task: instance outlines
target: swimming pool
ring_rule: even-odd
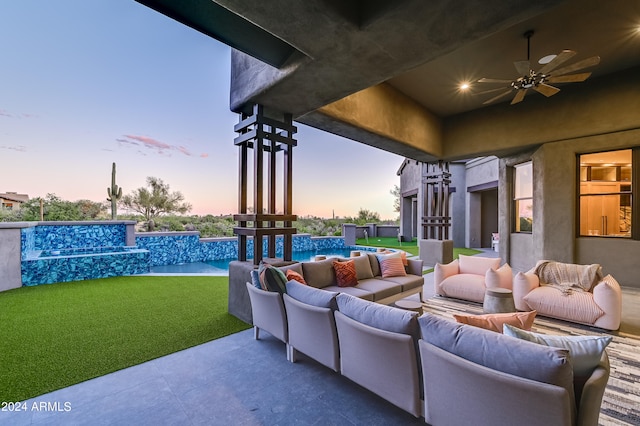
[[[213,260],[202,262],[185,263],[172,265],[158,266],[152,266],[149,273],[158,275],[175,274],[212,275],[228,275],[229,263],[238,259],[227,259]],[[292,256],[293,260],[303,262],[314,260],[315,256],[322,255],[328,257],[349,257],[352,251],[368,252],[375,252],[376,248],[357,246],[350,247],[294,252]]]

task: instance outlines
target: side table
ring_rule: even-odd
[[[483,313],[501,313],[516,312],[512,290],[503,288],[486,288],[483,306]]]

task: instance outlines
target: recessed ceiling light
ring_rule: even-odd
[[[547,64],[553,60],[558,55],[552,54],[543,57],[539,59],[538,63],[543,65],[546,64]]]
[[[459,85],[459,89],[462,91],[465,91],[469,89],[470,88],[470,84],[468,82],[464,82]]]

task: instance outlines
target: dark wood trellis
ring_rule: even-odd
[[[276,258],[276,238],[279,234],[284,236],[283,253],[284,260],[292,260],[292,236],[297,230],[292,226],[297,217],[292,214],[292,148],[298,144],[293,137],[297,130],[293,123],[292,114],[283,114],[281,120],[266,116],[263,105],[255,105],[251,114],[240,113],[240,120],[234,129],[239,135],[234,140],[235,145],[239,147],[239,193],[238,214],[234,215],[234,219],[239,225],[233,229],[238,238],[238,260],[247,261],[247,237],[253,237],[253,261],[257,266],[263,257],[263,238],[267,236],[267,257]],[[277,165],[278,153],[283,153],[283,206],[281,215],[277,213],[276,191],[277,187]],[[249,150],[253,150],[253,213],[248,212]],[[264,192],[265,179],[267,187],[266,200]]]
[[[439,161],[436,163],[427,163],[425,171],[423,172],[422,181],[424,192],[424,215],[422,219],[423,239],[448,240],[451,221],[449,213],[449,185],[451,182],[451,175],[448,162]]]

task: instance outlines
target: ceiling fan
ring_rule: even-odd
[[[511,102],[512,105],[521,102],[529,89],[535,90],[548,98],[561,90],[547,83],[561,83],[582,82],[590,76],[592,72],[586,72],[574,74],[569,73],[599,64],[600,56],[594,56],[559,69],[555,69],[578,53],[571,50],[563,50],[539,70],[535,72],[530,66],[530,40],[535,31],[531,30],[523,34],[527,39],[527,60],[514,62],[515,67],[520,77],[514,80],[486,78],[481,78],[478,83],[490,83],[509,84],[508,89],[501,88],[484,91],[477,94],[485,94],[500,91],[504,91],[482,103],[489,104],[510,94],[515,90],[516,92]]]

